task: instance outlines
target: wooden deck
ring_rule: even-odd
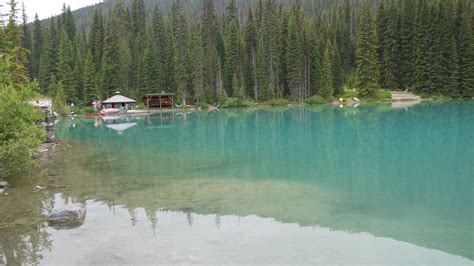
[[[391,91],[392,101],[404,101],[402,102],[411,101],[420,101],[422,100],[421,97],[410,92],[404,91]]]

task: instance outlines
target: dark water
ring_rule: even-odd
[[[406,110],[400,110],[381,105],[341,108],[332,107],[246,110],[231,110],[209,113],[158,114],[145,116],[125,116],[104,120],[100,118],[80,118],[62,121],[57,128],[57,138],[63,141],[43,174],[27,180],[15,180],[6,197],[0,196],[0,263],[77,263],[81,264],[122,263],[129,264],[162,262],[177,263],[315,263],[474,264],[474,101],[459,102],[425,103]],[[48,227],[43,217],[52,211],[74,203],[87,205],[87,217],[82,226],[68,230],[58,230]],[[32,188],[39,184],[48,188],[38,192]]]

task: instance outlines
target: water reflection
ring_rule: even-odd
[[[365,263],[428,263],[439,254],[447,264],[457,263],[460,258],[429,251],[434,249],[474,260],[473,166],[472,133],[474,104],[470,102],[422,104],[407,110],[395,110],[388,106],[362,106],[358,108],[337,108],[329,107],[257,110],[232,110],[206,114],[200,113],[183,115],[169,114],[121,117],[119,121],[98,121],[93,119],[76,119],[74,129],[70,126],[73,121],[65,121],[58,127],[58,138],[69,141],[73,147],[65,149],[47,169],[59,175],[47,178],[52,185],[37,203],[39,211],[48,202],[54,201],[54,193],[59,192],[65,198],[88,203],[88,215],[84,225],[72,231],[60,232],[45,230],[55,242],[51,255],[43,262],[60,263],[60,252],[67,252],[75,247],[63,239],[75,236],[71,243],[82,244],[103,233],[104,237],[121,231],[113,240],[123,244],[123,248],[116,247],[108,240],[84,248],[76,255],[92,253],[90,261],[78,256],[76,261],[87,263],[143,263],[149,259],[170,262],[192,262],[191,257],[200,255],[200,249],[212,251],[217,255],[228,254],[220,248],[227,242],[242,242],[234,252],[251,255],[258,250],[253,238],[242,240],[239,236],[263,236],[266,241],[287,243],[288,249],[267,249],[268,254],[287,256],[289,263]],[[341,251],[330,243],[336,243],[342,249],[356,243],[366,243],[365,250],[358,258],[353,252],[340,257],[331,255],[325,248]],[[128,251],[124,249],[138,243],[139,239],[147,239],[149,246],[161,251],[162,257],[146,249]],[[197,242],[185,255],[179,244],[191,242],[198,234],[210,243]],[[119,134],[108,125],[136,124]],[[392,250],[386,261],[379,261],[368,254],[382,254]],[[255,217],[246,227],[240,227],[233,221]],[[134,261],[126,260],[135,252],[144,256]],[[223,228],[232,229],[234,234],[215,234]],[[175,217],[167,222],[175,227],[162,226],[168,214]],[[200,227],[203,221],[213,224],[213,229]],[[273,236],[264,234],[266,226],[273,228]],[[15,237],[13,226],[3,232]],[[222,243],[212,241],[213,235],[226,240]],[[291,233],[279,235],[274,232],[282,232],[292,226]],[[220,262],[217,257],[214,261],[208,255],[206,262]],[[18,253],[10,248],[0,253]],[[292,237],[306,233],[308,238]],[[13,212],[11,217],[21,217],[20,213]],[[310,228],[317,228],[316,233],[308,233]],[[182,235],[188,229],[194,234]],[[311,258],[328,259],[320,262]],[[23,200],[31,198],[25,193]],[[393,241],[394,246],[383,241]],[[120,251],[114,254],[112,247]]]

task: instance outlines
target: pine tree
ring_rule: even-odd
[[[94,58],[93,54],[92,49],[89,49],[84,65],[83,85],[84,89],[83,97],[85,103],[90,103],[96,99],[100,94],[98,91],[97,76],[96,67],[94,63]]]
[[[385,88],[396,89],[399,87],[398,77],[399,55],[400,54],[399,43],[398,15],[394,0],[390,0],[389,3],[385,20],[386,26],[382,27],[385,31],[382,45],[383,53],[383,61],[382,68],[381,72],[383,76],[381,77],[382,83]]]
[[[281,97],[285,96],[290,94],[288,83],[288,63],[287,61],[289,56],[288,51],[288,46],[289,30],[288,32],[289,17],[288,12],[284,12],[281,15],[281,28],[279,33],[280,37],[279,42],[279,63],[278,70],[279,82],[281,85],[281,90],[282,94],[277,96]]]
[[[331,46],[332,50],[331,52],[332,74],[333,79],[334,95],[338,95],[338,96],[343,94],[343,82],[344,84],[343,72],[340,54],[339,52],[337,43]]]
[[[74,18],[71,11],[70,6],[69,6],[63,10],[63,16],[64,20],[62,21],[62,25],[66,31],[69,39],[71,41],[73,41],[76,35],[76,27]]]
[[[377,88],[378,80],[377,46],[375,25],[370,8],[370,3],[366,2],[362,8],[359,18],[357,41],[357,47],[356,51],[357,57],[357,68],[356,72],[357,76],[357,87],[361,95],[371,97],[375,96]]]
[[[204,59],[205,57],[203,53],[202,37],[201,32],[202,32],[201,25],[199,23],[192,25],[190,32],[188,50],[189,57],[190,73],[190,87],[194,88],[191,96],[197,103],[205,99],[206,95],[204,88]]]
[[[146,22],[146,18],[145,5],[143,0],[133,0],[131,8],[131,24],[130,37],[131,59],[131,86],[136,89],[135,96],[141,96],[139,90],[140,92],[138,77],[138,71],[139,65],[143,59],[146,41],[146,27],[145,29]]]
[[[324,98],[327,99],[333,96],[334,92],[334,87],[333,64],[331,60],[333,56],[334,52],[330,42],[328,40],[324,53],[321,68],[321,74],[319,95]]]
[[[65,96],[67,101],[72,102],[76,102],[78,98],[78,94],[76,88],[77,82],[75,79],[73,68],[74,68],[73,51],[71,43],[67,32],[65,28],[63,28],[63,32],[61,34],[59,49],[58,75],[58,80],[64,85],[65,91]]]
[[[403,89],[413,88],[415,81],[415,51],[416,51],[414,42],[415,38],[415,1],[409,0],[403,0],[402,3],[401,19],[400,40],[400,79],[400,83],[399,87]]]
[[[432,77],[432,72],[430,66],[430,52],[433,48],[432,47],[431,24],[431,16],[428,5],[425,0],[420,0],[418,4],[417,11],[417,30],[415,47],[416,47],[415,73],[416,77],[415,90],[419,93],[431,93],[432,83],[431,79]]]
[[[232,96],[234,93],[234,88],[239,84],[233,84],[234,76],[236,75],[236,71],[238,59],[239,34],[239,23],[237,15],[237,8],[234,0],[230,0],[229,4],[227,7],[226,35],[225,42],[225,53],[224,76],[224,85],[226,92],[228,96]]]
[[[102,16],[99,10],[95,8],[94,12],[88,38],[88,49],[91,53],[92,57],[92,63],[96,71],[99,72],[101,67],[102,56],[104,37],[104,30]]]
[[[321,93],[320,90],[322,70],[322,63],[324,52],[322,48],[321,41],[322,40],[318,39],[314,42],[313,46],[312,53],[313,60],[312,61],[311,75],[312,91],[312,95],[319,94]]]
[[[30,77],[33,77],[33,68],[31,52],[32,48],[31,31],[30,33],[29,27],[27,21],[28,20],[25,9],[24,2],[22,2],[22,27],[21,25],[22,30],[23,38],[22,36],[21,47],[23,47],[27,52],[27,60],[28,64],[27,65],[28,73]]]
[[[262,16],[260,24],[260,30],[257,45],[258,45],[257,52],[257,68],[259,84],[259,87],[265,90],[269,91],[265,95],[268,96],[274,95],[279,90],[278,83],[278,24],[276,12],[276,7],[274,1],[270,0],[265,0],[263,7]],[[269,93],[270,89],[273,93]]]
[[[8,21],[6,26],[4,35],[5,41],[5,52],[6,60],[8,60],[8,64],[10,76],[10,80],[17,86],[28,83],[27,61],[28,51],[24,48],[21,45],[23,37],[23,32],[17,22],[17,12],[18,14],[17,4],[16,0],[10,0],[8,4],[10,7],[10,11],[8,15]]]
[[[154,93],[159,92],[159,87],[160,83],[159,78],[159,71],[157,50],[156,45],[154,33],[151,27],[147,31],[147,40],[145,49],[138,71],[138,75],[137,86],[142,95],[146,93]]]
[[[33,35],[32,46],[31,57],[32,73],[31,77],[34,78],[38,78],[39,76],[39,71],[41,56],[43,52],[43,33],[41,25],[41,21],[40,23],[37,13],[35,17],[33,24]]]
[[[155,39],[157,52],[157,68],[158,66],[157,73],[157,88],[164,91],[168,89],[167,88],[165,82],[166,76],[165,74],[167,70],[166,66],[166,62],[167,54],[169,50],[169,43],[166,37],[166,31],[165,26],[161,12],[156,5],[153,12],[152,25],[153,31],[153,35]]]
[[[379,72],[378,78],[379,77],[378,83],[382,85],[382,87],[386,87],[384,78],[385,76],[385,55],[384,51],[385,43],[385,35],[387,32],[387,13],[386,4],[385,0],[381,0],[379,3],[378,8],[376,13],[376,17],[375,24],[376,22],[377,47],[378,62],[380,63]]]
[[[439,66],[439,72],[435,73],[439,76],[439,82],[437,85],[441,93],[448,96],[455,97],[459,96],[458,88],[459,90],[459,65],[455,35],[453,30],[454,24],[454,20],[452,16],[452,10],[451,5],[444,1],[440,1],[438,4],[438,32],[439,52],[438,56],[439,60],[438,64]]]
[[[288,69],[288,73],[287,77],[288,81],[288,85],[292,99],[297,100],[303,100],[303,94],[302,87],[303,89],[302,78],[303,70],[302,59],[303,54],[302,47],[301,32],[298,19],[298,8],[293,8],[293,11],[289,18],[288,31],[288,49],[287,56],[286,60]]]
[[[165,62],[165,69],[166,69],[164,77],[165,77],[164,82],[164,89],[165,87],[167,92],[176,92],[177,88],[176,76],[175,61],[174,62],[175,54],[175,50],[173,49],[174,45],[173,37],[171,31],[171,26],[166,24],[165,29],[165,36],[168,49],[165,50],[164,58]]]
[[[247,90],[247,95],[252,96],[256,101],[258,98],[258,94],[257,71],[257,64],[256,66],[257,58],[257,31],[256,26],[253,15],[252,9],[249,9],[249,15],[247,23],[244,28],[245,34],[244,38],[246,55],[245,60],[245,82]]]
[[[206,56],[204,64],[204,86],[212,92],[210,96],[211,96],[212,100],[217,100],[219,96],[218,86],[217,85],[216,74],[218,71],[218,41],[218,31],[217,16],[214,5],[214,0],[204,0],[203,8],[202,25],[202,41],[204,53]]]
[[[123,80],[121,73],[121,63],[119,51],[119,43],[118,30],[114,24],[113,21],[109,21],[105,32],[104,47],[103,55],[102,59],[100,77],[100,91],[102,94],[102,96],[111,96],[116,91],[122,89],[124,85]]]
[[[189,93],[187,86],[188,79],[187,66],[187,26],[186,17],[184,13],[184,8],[182,4],[181,0],[176,0],[173,4],[171,12],[171,17],[173,37],[175,41],[174,45],[175,53],[176,76],[177,88],[177,97],[181,97],[185,100]]]
[[[48,29],[45,35],[44,42],[43,54],[41,56],[39,67],[39,81],[42,92],[46,94],[51,83],[51,78],[56,77],[57,73],[58,50],[57,39],[57,34],[55,20],[54,18],[51,18],[50,24]]]
[[[474,12],[468,12],[473,9],[473,4],[466,3],[462,1],[459,1],[457,12],[457,43],[459,71],[459,91],[461,96],[467,98],[474,98],[474,34],[473,30],[474,24]]]

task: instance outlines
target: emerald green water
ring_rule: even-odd
[[[424,103],[408,109],[395,109],[382,105],[372,105],[349,108],[336,107],[234,110],[206,113],[176,113],[118,117],[107,122],[100,118],[78,118],[61,121],[56,128],[56,137],[63,142],[45,166],[44,173],[26,181],[14,180],[7,197],[0,196],[0,263],[81,264],[206,263],[375,264],[474,264],[474,101]],[[48,227],[42,218],[53,210],[72,202],[84,204],[88,209],[84,224],[76,228],[60,230]],[[48,188],[42,191],[34,191],[33,187],[39,184]]]

